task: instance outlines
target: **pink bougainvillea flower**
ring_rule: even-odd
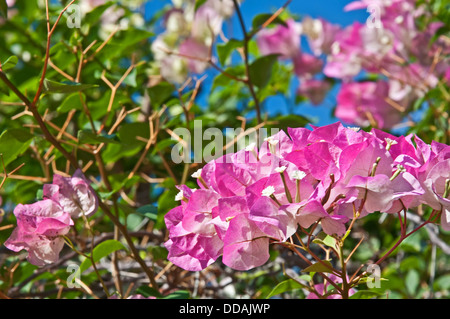
[[[319,58],[313,55],[305,53],[299,53],[293,58],[294,70],[295,74],[300,78],[310,78],[314,75],[322,71],[323,61]]]
[[[314,79],[309,79],[301,81],[296,93],[300,96],[305,96],[312,104],[316,106],[323,102],[326,95],[329,91],[331,87],[330,83],[326,81],[322,80]]]
[[[317,56],[324,54],[330,54],[332,44],[335,40],[336,36],[341,29],[341,26],[336,24],[332,24],[322,18],[314,19],[307,17],[302,19],[301,25],[302,27],[302,32],[307,38],[309,46],[313,53]]]
[[[64,240],[62,236],[67,234],[73,222],[68,213],[64,211],[58,204],[49,199],[26,205],[18,204],[13,212],[17,219],[17,226],[5,243],[6,247],[11,250],[17,252],[25,249],[28,253],[27,259],[31,263],[38,266],[42,266],[56,262],[59,258],[59,254],[64,245]]]
[[[269,258],[269,237],[257,227],[256,223],[249,219],[247,214],[239,214],[230,220],[230,223],[224,239],[223,257],[222,258],[224,264],[236,270],[248,270],[263,265]]]
[[[425,203],[434,209],[441,211],[441,225],[444,230],[450,231],[450,156],[449,158],[439,162],[431,168],[424,183],[426,191],[426,195],[424,199]]]
[[[209,57],[209,47],[202,42],[198,41],[194,38],[188,38],[180,44],[179,48],[179,52],[181,56],[186,58],[187,62],[187,67],[190,72],[198,74],[204,72],[209,65],[207,61]],[[188,58],[192,56],[194,58]],[[203,59],[204,61],[198,60]]]
[[[300,51],[300,29],[298,23],[291,19],[286,22],[286,26],[280,25],[270,29],[267,28],[262,30],[258,33],[257,42],[260,52],[263,55],[279,54],[283,59],[291,59],[298,55]]]
[[[346,187],[354,187],[360,189],[359,198],[365,198],[364,210],[369,213],[375,212],[375,211],[388,212],[391,208],[395,200],[410,195],[420,195],[424,193],[417,180],[410,174],[405,172],[398,176],[392,181],[387,175],[379,174],[374,176],[364,177],[357,175],[353,176]]]
[[[220,196],[212,190],[201,189],[194,192],[190,197],[189,201],[186,206],[183,215],[182,224],[184,229],[190,232],[203,235],[215,235],[215,228],[211,221],[213,217],[212,212],[213,208],[218,205],[218,200]]]
[[[44,185],[43,192],[43,197],[46,198],[51,199],[59,204],[65,212],[69,213],[74,219],[79,218],[84,215],[89,216],[95,213],[98,208],[98,199],[95,193],[91,187],[89,181],[86,179],[81,170],[77,170],[72,177],[65,177],[55,174],[54,176],[53,183]]]
[[[307,229],[314,225],[329,235],[343,236],[346,232],[346,223],[353,218],[360,218],[376,212],[395,213],[426,203],[441,214],[441,224],[444,229],[450,229],[449,198],[450,188],[450,146],[432,141],[430,146],[412,135],[398,137],[377,129],[367,132],[356,127],[346,127],[339,122],[325,126],[306,128],[288,128],[287,133],[280,131],[264,139],[260,147],[254,145],[211,161],[194,174],[200,189],[195,191],[183,186],[177,186],[180,191],[176,198],[182,202],[165,216],[170,238],[166,243],[169,253],[169,260],[186,269],[193,270],[203,269],[222,256],[223,264],[235,269],[246,270],[262,265],[268,260],[270,244],[286,241],[301,227]]]
[[[297,223],[294,215],[285,210],[280,210],[280,206],[271,198],[266,196],[262,196],[254,203],[250,210],[249,217],[265,235],[283,242],[296,232],[297,228]]]
[[[305,203],[301,204],[293,204],[282,207],[283,210],[286,210],[296,215],[296,218],[299,225],[305,228],[309,228],[313,224],[318,221],[320,221],[324,232],[330,235],[336,235],[341,236],[345,233],[346,229],[345,224],[348,220],[348,218],[344,216],[340,215],[331,215],[326,211],[321,203],[317,200],[310,200]]]
[[[376,82],[355,82],[343,83],[337,97],[337,101],[336,116],[346,123],[365,127],[371,125],[380,128],[391,128],[394,124],[399,123],[402,114],[384,100],[389,93],[389,86],[387,82],[381,80]]]
[[[221,240],[216,236],[206,236],[190,232],[183,228],[182,222],[184,215],[185,204],[174,208],[165,215],[165,222],[167,227],[170,232],[169,240],[165,243],[165,247],[168,249],[169,253],[167,258],[176,265],[184,269],[195,271],[202,270],[215,261],[221,254],[223,245]]]

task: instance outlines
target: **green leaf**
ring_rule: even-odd
[[[74,82],[56,82],[51,80],[45,79],[44,82],[44,92],[49,93],[72,93],[77,92],[96,87],[98,87],[98,85],[88,84],[82,84]]]
[[[7,0],[0,0],[0,16],[3,16],[1,17],[7,18],[7,14],[8,8],[6,1]]]
[[[122,50],[128,47],[136,44],[144,40],[148,39],[154,35],[153,33],[145,30],[133,28],[128,29],[118,32],[112,39],[108,44],[109,47],[114,48],[118,48]]]
[[[313,241],[315,243],[322,244],[329,247],[334,248],[336,248],[337,244],[337,240],[333,237],[323,232],[320,232]]]
[[[217,53],[219,61],[221,65],[225,65],[230,54],[236,49],[243,46],[243,42],[235,39],[230,39],[229,41],[224,44],[218,44],[217,47]]]
[[[450,274],[446,274],[448,275],[444,275],[436,279],[434,283],[433,284],[433,288],[436,290],[447,290],[447,292],[450,288]]]
[[[190,292],[185,290],[178,290],[162,298],[163,299],[189,299],[190,295]]]
[[[419,285],[420,281],[420,277],[418,271],[412,269],[408,271],[408,272],[405,279],[405,284],[407,292],[412,296],[414,296],[417,289]]]
[[[253,30],[257,30],[259,28],[271,18],[272,18],[273,14],[267,13],[262,13],[264,14],[259,14],[254,17],[252,21],[252,26]],[[277,24],[282,25],[287,28],[287,26],[286,22],[282,20],[278,15],[275,19],[268,24],[268,26],[271,25]]]
[[[253,84],[259,88],[265,87],[269,82],[273,72],[272,71],[273,67],[278,59],[278,54],[274,54],[261,57],[252,62],[249,69],[251,79]]]
[[[197,11],[197,9],[203,5],[206,1],[207,0],[196,0],[195,3],[195,11]]]
[[[273,289],[266,297],[266,299],[269,299],[274,296],[285,292],[294,290],[302,288],[306,288],[307,287],[298,282],[292,279],[288,279],[276,285]]]
[[[56,110],[60,113],[65,113],[75,109],[76,110],[83,110],[83,105],[81,99],[80,95],[78,93],[74,93],[72,94],[67,96]]]
[[[237,87],[240,83],[232,79],[228,76],[223,73],[221,73],[214,78],[212,86],[211,91],[214,91],[215,88],[222,86],[226,87],[227,86],[232,82],[233,83],[233,87]],[[235,65],[237,66],[230,67],[225,70],[226,74],[231,75],[238,78],[242,78],[245,74],[245,66],[243,65]]]
[[[140,208],[136,209],[136,212],[148,218],[153,221],[156,221],[157,217],[157,210],[158,210],[156,206],[150,204],[139,207]]]
[[[148,140],[150,133],[149,122],[135,122],[133,123],[127,123],[121,126],[117,133],[120,140],[123,144],[131,146],[142,146],[146,143],[142,141],[137,138],[138,136]]]
[[[2,81],[0,81],[0,92],[6,95],[6,96],[10,96],[10,90],[8,86]]]
[[[5,61],[1,64],[1,67],[3,71],[6,71],[15,67],[15,66],[18,62],[18,60],[17,56],[11,56]]]
[[[286,132],[289,127],[293,128],[300,127],[305,127],[311,121],[306,118],[300,115],[292,114],[288,114],[290,115],[285,115],[277,116],[271,119],[272,124],[270,125],[266,125],[266,128],[276,128],[282,130]]]
[[[102,242],[96,246],[93,250],[92,254],[94,262],[98,262],[101,259],[107,256],[116,251],[121,250],[127,250],[125,246],[120,242],[116,240],[107,240],[103,242]],[[90,267],[92,266],[92,263],[90,258],[86,258],[81,264],[79,270],[80,275]]]
[[[88,25],[92,25],[99,21],[102,15],[108,8],[114,4],[114,1],[109,1],[101,5],[97,6],[87,13],[85,17],[83,19],[83,24]]]
[[[34,136],[26,130],[20,129],[11,129],[3,132],[0,136],[0,154],[2,154],[5,167],[14,160],[21,154],[26,151],[30,144]]]
[[[108,135],[104,134],[100,135],[97,135],[91,131],[86,130],[82,130],[78,132],[78,136],[79,144],[93,144],[110,143],[119,144],[120,142],[116,140],[115,139],[115,135]]]
[[[149,88],[148,91],[151,102],[153,106],[154,107],[158,107],[160,106],[170,98],[172,94],[175,90],[175,87],[171,84],[167,82],[161,82],[156,85]]]
[[[371,299],[383,296],[383,293],[371,290],[360,290],[362,291],[357,291],[357,292],[348,298],[352,299]]]
[[[173,138],[166,138],[168,139],[164,139],[158,142],[153,149],[152,153],[153,155],[157,153],[159,151],[161,151],[177,143],[177,141],[172,139]]]
[[[143,285],[136,289],[136,294],[139,294],[147,298],[150,297],[162,298],[163,296],[159,292],[158,290],[148,286],[149,285]]]
[[[330,262],[326,260],[322,260],[322,262],[318,262],[314,264],[309,266],[302,270],[302,272],[320,272],[331,273],[333,268]]]

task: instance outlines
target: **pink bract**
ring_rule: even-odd
[[[90,185],[89,181],[84,176],[81,170],[77,170],[72,177],[65,177],[55,174],[54,176],[53,183],[44,185],[43,192],[44,198],[48,198],[53,200],[61,206],[65,212],[69,213],[74,219],[79,218],[84,215],[89,216],[96,212],[98,208],[98,199]]]
[[[268,260],[270,244],[286,242],[300,227],[307,229],[313,225],[320,226],[325,233],[332,236],[344,236],[349,220],[380,212],[394,214],[424,203],[442,212],[442,227],[448,230],[450,221],[448,192],[444,189],[449,182],[450,146],[434,142],[431,146],[411,135],[398,137],[376,129],[366,132],[357,128],[347,127],[338,122],[327,126],[307,128],[289,128],[287,134],[283,130],[265,139],[260,147],[248,148],[221,157],[206,164],[201,173],[196,173],[199,189],[194,191],[184,186],[179,186],[184,195],[183,201],[166,215],[166,224],[169,231],[169,241],[165,244],[169,251],[169,260],[180,267],[191,270],[202,270],[222,256],[222,262],[234,269],[247,270],[264,264]],[[360,210],[358,216],[353,215],[355,208]]]
[[[42,266],[56,262],[59,258],[59,254],[62,249],[64,244],[64,240],[61,236],[67,234],[73,222],[68,213],[63,211],[61,207],[53,201],[48,199],[27,205],[18,204],[13,212],[17,219],[17,227],[5,243],[6,247],[11,250],[17,252],[25,249],[28,253],[27,259],[31,263],[38,266]]]
[[[262,55],[279,54],[283,58],[287,59],[296,57],[300,52],[300,33],[297,26],[296,22],[291,19],[286,22],[286,26],[279,25],[271,29],[264,29],[259,32],[257,40],[258,46]]]

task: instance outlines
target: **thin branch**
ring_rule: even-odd
[[[251,95],[255,104],[256,115],[258,124],[262,123],[261,110],[260,103],[255,91],[251,76],[249,60],[249,41],[252,37],[247,33],[243,17],[237,0],[233,0],[234,5],[237,13],[241,28],[244,35],[244,40],[243,38],[244,46],[244,62],[247,80],[246,83],[249,89]]]

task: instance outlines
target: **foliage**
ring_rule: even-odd
[[[0,152],[2,167],[0,226],[0,298],[96,298],[141,296],[163,298],[305,298],[321,290],[325,297],[331,296],[333,286],[341,284],[321,275],[327,273],[330,254],[339,239],[325,233],[315,233],[307,238],[317,246],[308,251],[322,261],[311,266],[297,255],[289,238],[284,245],[270,245],[268,262],[254,269],[234,270],[220,260],[201,271],[186,271],[169,261],[167,243],[170,233],[164,217],[180,204],[175,200],[182,184],[191,189],[202,186],[192,175],[207,164],[206,155],[237,149],[238,141],[223,134],[214,140],[205,134],[208,128],[223,132],[241,127],[247,136],[253,131],[306,127],[315,123],[305,116],[285,113],[273,107],[273,97],[282,98],[296,109],[311,104],[319,108],[333,88],[344,88],[343,83],[352,83],[355,90],[363,81],[370,88],[407,68],[424,60],[432,71],[425,90],[405,98],[406,104],[394,113],[392,100],[380,102],[387,90],[378,88],[360,104],[381,106],[355,116],[355,124],[339,118],[343,105],[357,107],[361,101],[354,99],[352,90],[336,103],[335,114],[345,125],[359,125],[365,133],[376,127],[397,136],[415,134],[426,143],[448,144],[450,140],[448,109],[450,98],[448,1],[406,1],[426,13],[414,20],[414,33],[432,49],[433,56],[412,55],[395,60],[388,72],[362,64],[359,73],[343,78],[334,76],[326,67],[333,58],[332,41],[323,39],[318,55],[312,53],[319,35],[314,33],[319,21],[305,16],[300,19],[289,10],[289,1],[278,10],[258,15],[246,22],[237,0],[173,1],[148,18],[143,11],[145,3],[139,0],[109,1],[82,0],[64,1],[22,1],[0,0]],[[431,223],[418,229],[391,251],[403,232],[413,230],[434,214],[430,208],[419,206],[412,215],[370,214],[352,225],[352,231],[344,237],[341,256],[353,257],[345,266],[348,274],[360,279],[352,298],[449,298],[449,274],[450,234]],[[55,176],[70,178],[80,169],[100,202],[95,214],[76,218],[63,238],[65,242],[57,260],[40,267],[29,262],[25,251],[13,252],[4,245],[20,224],[14,213],[17,206],[45,201],[47,185],[56,185]],[[381,263],[381,287],[365,288],[369,277],[358,268],[380,259],[387,251],[389,256]],[[186,132],[194,137],[188,162],[174,162],[174,150],[180,139],[179,132]],[[234,34],[225,34],[224,20],[237,19],[240,30]],[[300,35],[310,41],[311,53],[299,52]],[[380,117],[393,125],[384,126],[375,120],[386,103],[392,108]],[[339,31],[322,20],[322,37]],[[273,35],[288,42],[273,45]]]

